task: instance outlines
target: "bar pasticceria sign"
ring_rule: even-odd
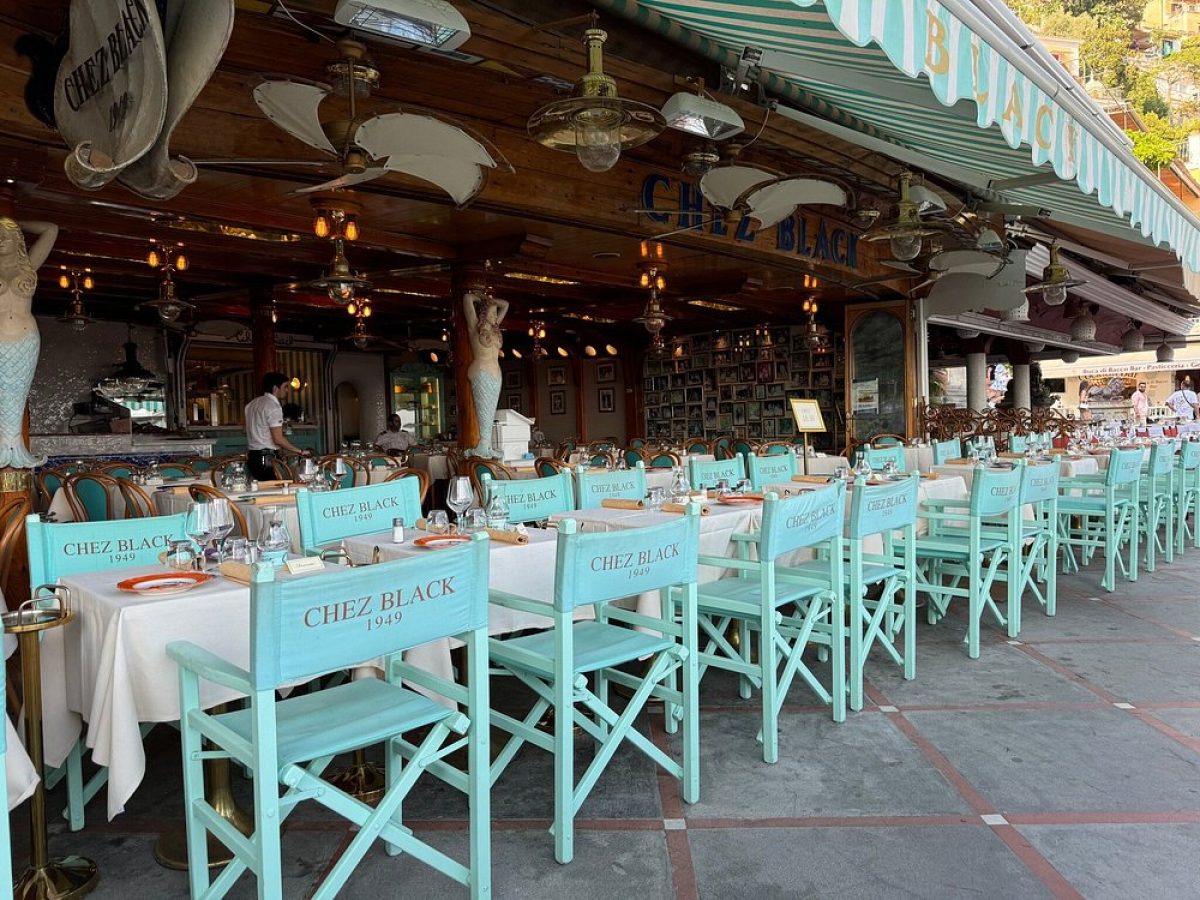
[[[874,266],[874,248],[860,243],[858,234],[846,225],[800,208],[773,227],[755,232],[753,219],[743,217],[739,225],[731,229],[705,200],[697,183],[685,179],[652,173],[643,180],[640,204],[649,220],[664,226],[664,230],[693,228],[698,232],[767,250],[810,259],[818,263],[861,273]]]

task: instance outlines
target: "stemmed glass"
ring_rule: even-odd
[[[446,502],[448,507],[454,511],[461,530],[462,513],[474,503],[474,496],[469,477],[457,476],[452,478],[448,487]]]
[[[199,546],[199,557],[201,570],[204,566],[204,549],[213,536],[213,529],[210,516],[209,502],[192,502],[189,506],[185,526],[186,533]]]
[[[225,539],[232,531],[235,526],[229,500],[222,498],[212,498],[205,505],[209,507],[208,512],[210,533],[217,553],[218,562],[223,561],[225,557]]]
[[[298,475],[300,481],[311,488],[313,482],[317,475],[318,471],[316,461],[310,457],[306,457],[302,460]]]

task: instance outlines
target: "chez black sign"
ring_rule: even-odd
[[[101,93],[126,66],[146,36],[151,14],[144,0],[127,0],[119,10],[116,21],[107,34],[94,36],[99,39],[93,48],[76,54],[79,63],[67,73],[62,82],[63,95],[71,110],[78,111],[87,102]],[[132,97],[126,88],[116,100],[110,113],[108,130],[113,131],[132,103]]]
[[[774,229],[773,249],[782,252],[854,269],[859,269],[858,248],[859,237],[843,225],[827,222],[823,217],[797,211],[777,224]],[[717,216],[705,226],[701,224],[711,213],[697,183],[653,173],[642,182],[641,208],[654,211],[645,214],[652,221],[680,229],[706,227],[709,234],[729,237],[730,231],[721,217]],[[755,232],[750,217],[744,217],[731,236],[736,242],[765,244],[770,238],[770,231]]]
[[[360,517],[383,513],[402,508],[399,497],[391,496],[373,500],[327,506],[320,512],[323,519],[339,519],[351,516]]]
[[[640,568],[678,558],[680,554],[679,542],[671,542],[658,547],[629,552],[599,555],[590,560],[590,569],[594,572],[620,571]]]
[[[306,628],[316,628],[335,625],[355,620],[363,620],[369,631],[400,622],[406,608],[453,596],[457,593],[454,576],[429,579],[373,594],[352,598],[336,600],[307,608],[303,615],[303,623]]]

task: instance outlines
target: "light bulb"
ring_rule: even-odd
[[[189,265],[189,259],[181,252],[175,256],[174,266],[177,271],[186,271]]]
[[[161,262],[161,258],[156,248],[151,248],[147,256],[147,263],[152,268],[157,268]]]
[[[344,229],[344,236],[346,240],[351,241],[357,240],[359,236],[359,229],[357,223],[354,219],[351,219],[346,222]]]
[[[919,255],[922,241],[920,235],[906,234],[902,234],[892,237],[889,243],[891,253],[896,260],[905,262],[913,260]]]
[[[583,350],[584,354],[589,357],[595,357],[597,354],[596,348],[591,345],[586,345]]]
[[[610,344],[606,344],[605,349],[608,354],[612,356],[618,355],[618,349],[614,345]]]
[[[575,118],[575,138],[576,154],[580,163],[586,170],[597,173],[608,171],[616,164],[620,155],[620,116],[611,110],[602,109],[580,111]]]
[[[364,318],[370,317],[372,314],[372,307],[368,304],[362,307],[362,314]]]
[[[85,290],[91,290],[94,286],[94,281],[90,275],[86,275],[83,280],[83,286]]]
[[[58,283],[61,288],[66,289],[70,287],[70,281],[68,275],[62,274],[59,279]]]
[[[272,307],[271,312],[271,320],[273,324],[277,324],[278,320],[277,308]]]
[[[518,349],[514,348],[510,351],[515,359],[523,359],[523,355]]]
[[[644,272],[640,274],[639,282],[639,286],[643,288],[648,288],[650,284],[650,277],[648,273]]]
[[[355,297],[355,293],[353,285],[341,281],[330,286],[328,291],[330,298],[336,302],[347,303],[353,301]]]
[[[292,389],[299,390],[301,386],[301,382],[298,376],[294,376],[289,383]]]
[[[356,347],[361,350],[365,350],[368,345],[368,338],[364,335],[355,337],[353,342]]]
[[[435,351],[431,351],[429,354],[430,363],[437,364],[440,360],[439,354]]]
[[[325,238],[329,236],[330,230],[329,220],[323,213],[319,213],[314,220],[313,226],[314,234],[319,238]]]
[[[655,288],[660,291],[665,290],[665,279],[662,275],[658,275],[655,280]]]
[[[1058,306],[1064,304],[1067,298],[1067,289],[1064,285],[1058,284],[1049,284],[1044,287],[1042,292],[1044,302],[1049,306]]]
[[[158,308],[158,313],[161,320],[165,322],[173,322],[177,320],[182,312],[181,307],[173,303],[162,304]]]
[[[347,312],[351,315],[355,315],[358,310],[357,305],[352,301],[347,307]]]

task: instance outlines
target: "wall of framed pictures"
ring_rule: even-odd
[[[673,339],[667,355],[647,358],[644,369],[643,392],[646,437],[681,440],[698,435],[710,440],[724,434],[756,441],[789,440],[797,436],[788,401],[790,396],[817,399],[829,432],[811,435],[810,444],[821,451],[840,452],[845,442],[845,361],[840,334],[827,334],[825,347],[812,351],[804,344],[804,328],[780,326],[696,334]]]

